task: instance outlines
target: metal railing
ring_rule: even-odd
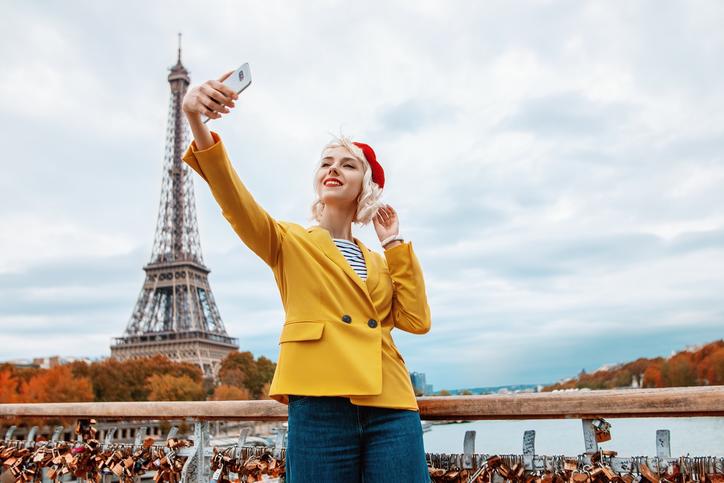
[[[460,396],[419,397],[418,402],[421,420],[510,420],[533,419],[581,419],[586,453],[577,457],[584,464],[590,464],[592,455],[599,454],[598,441],[601,432],[606,432],[605,418],[685,417],[724,417],[724,385],[680,388],[577,391]],[[247,401],[47,403],[37,404],[0,404],[0,418],[69,418],[107,420],[188,420],[194,422],[194,446],[183,450],[197,463],[193,476],[185,475],[188,480],[209,481],[207,458],[214,452],[208,445],[209,421],[283,421],[287,419],[287,406],[272,400]],[[535,454],[535,431],[526,431],[523,438],[523,454],[517,457],[527,471],[539,471],[563,466],[564,460]],[[661,472],[676,462],[685,463],[681,458],[671,458],[668,430],[657,431],[656,457],[644,461]],[[482,466],[489,455],[474,454],[475,433],[470,431],[465,434],[463,454],[449,455],[459,467],[475,469]],[[614,471],[635,472],[640,462],[633,458],[613,457],[608,462]],[[711,473],[724,473],[724,458],[707,456]],[[275,452],[279,451],[285,442],[282,436],[277,441]],[[243,440],[248,431],[243,429],[238,446],[243,446]]]

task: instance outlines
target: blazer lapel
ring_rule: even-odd
[[[367,277],[366,282],[361,279],[347,261],[335,244],[329,232],[323,228],[318,226],[314,226],[306,230],[314,236],[314,238],[327,257],[342,269],[345,273],[365,294],[370,301],[369,288],[374,287],[377,282],[378,273],[376,268],[373,264],[371,254],[361,241],[354,237],[353,238],[362,251],[367,269]]]
[[[364,245],[362,241],[354,237],[353,238],[360,248],[363,254],[367,271],[366,286],[368,293],[377,285],[379,275],[379,271],[374,258],[372,255],[370,250]]]

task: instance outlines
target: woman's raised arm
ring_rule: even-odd
[[[283,239],[286,233],[285,225],[276,221],[258,204],[242,182],[233,167],[219,135],[210,131],[202,121],[202,114],[216,120],[234,107],[235,92],[221,83],[233,70],[216,80],[210,80],[189,90],[183,100],[183,110],[189,122],[193,134],[194,140],[183,155],[183,160],[206,181],[224,216],[244,243],[270,266],[274,267],[278,260]]]

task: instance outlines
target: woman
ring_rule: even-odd
[[[275,220],[255,201],[234,170],[218,134],[209,131],[201,119],[203,114],[215,120],[233,109],[237,94],[221,83],[231,72],[216,80],[210,80],[189,90],[182,104],[195,139],[182,158],[207,182],[225,217],[243,242],[272,268],[285,311],[285,321],[279,341],[280,353],[268,396],[288,406],[289,430],[286,460],[287,482],[429,482],[417,403],[406,366],[391,337],[393,327],[419,335],[428,332],[431,324],[422,271],[411,244],[401,239],[396,211],[378,201],[384,186],[384,172],[371,147],[341,138],[325,147],[313,177],[317,199],[311,208],[318,225],[306,228],[296,223]],[[371,221],[384,249],[384,257],[366,248],[351,232],[352,222],[365,224]]]

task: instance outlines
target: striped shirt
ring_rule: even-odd
[[[333,238],[335,244],[347,260],[350,265],[360,278],[365,281],[367,277],[367,271],[364,258],[361,250],[355,242],[343,239]]]

